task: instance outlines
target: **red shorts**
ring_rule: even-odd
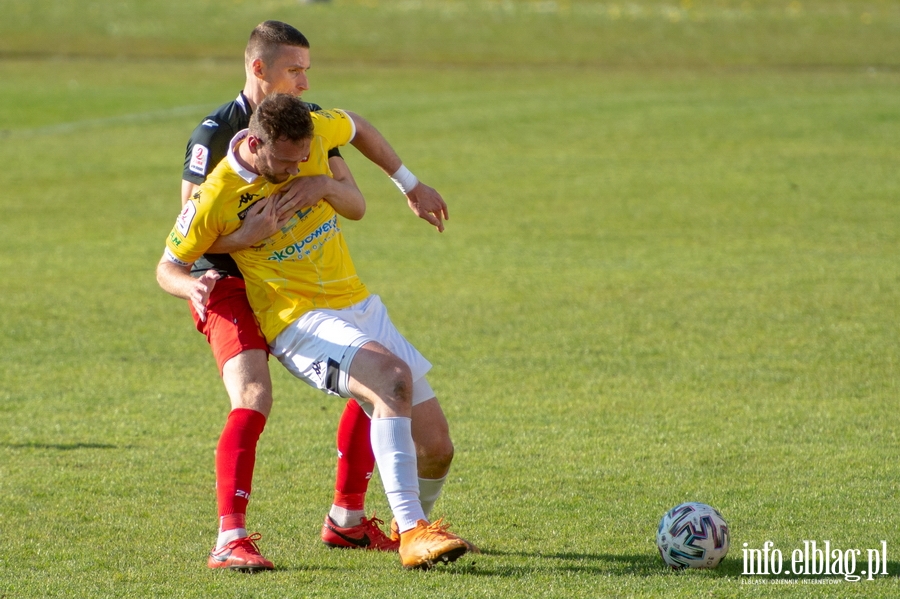
[[[189,303],[192,315],[198,331],[206,335],[221,374],[225,363],[242,352],[253,349],[260,349],[268,353],[268,346],[247,299],[244,279],[236,277],[226,277],[217,281],[210,295],[207,307],[207,320],[202,322],[193,306]]]

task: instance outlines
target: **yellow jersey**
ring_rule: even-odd
[[[232,253],[245,279],[248,298],[265,337],[271,343],[284,328],[308,311],[321,308],[339,309],[348,307],[368,297],[369,293],[357,274],[341,231],[341,221],[329,202],[322,200],[313,206],[295,214],[278,233],[252,247]],[[314,134],[308,159],[299,164],[299,174],[280,184],[269,183],[265,178],[245,169],[235,158],[235,149],[247,137],[246,129],[232,139],[226,158],[219,163],[183,208],[166,242],[166,257],[177,264],[188,265],[201,257],[218,237],[235,232],[253,204],[274,194],[297,177],[316,175],[333,176],[328,164],[328,150],[351,141],[356,131],[353,121],[345,112],[336,109],[311,113],[314,124]]]

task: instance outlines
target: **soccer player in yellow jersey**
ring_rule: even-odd
[[[256,245],[232,253],[245,278],[249,300],[273,354],[292,374],[314,387],[331,394],[363,401],[372,415],[371,444],[400,536],[400,561],[405,568],[426,568],[438,561],[451,562],[469,550],[466,541],[449,532],[441,520],[429,524],[420,501],[411,420],[413,405],[434,401],[434,395],[424,376],[432,365],[395,329],[378,297],[370,294],[358,277],[343,238],[340,218],[357,219],[364,215],[365,201],[356,187],[331,180],[321,201],[293,215],[276,233]],[[242,218],[254,205],[278,194],[283,185],[298,177],[329,176],[327,150],[351,142],[359,148],[386,143],[377,131],[361,117],[339,110],[311,113],[303,102],[289,94],[275,94],[264,99],[250,119],[250,127],[234,136],[227,155],[187,203],[168,238],[165,251],[156,271],[159,284],[169,293],[189,300],[202,317],[218,274],[213,270],[196,279],[189,275],[190,265],[220,237],[238,230]],[[433,421],[436,436],[446,435],[444,418]]]
[[[216,445],[215,462],[218,535],[208,560],[208,567],[245,570],[268,569],[272,564],[258,553],[257,536],[248,534],[246,524],[258,441],[265,427],[273,401],[268,365],[268,343],[261,333],[246,295],[243,276],[229,253],[247,248],[277,232],[287,220],[333,192],[352,193],[355,183],[337,148],[329,152],[329,166],[334,176],[296,177],[280,189],[284,194],[254,203],[235,232],[218,238],[203,257],[194,262],[190,274],[198,278],[213,269],[219,276],[205,304],[203,318],[192,306],[191,311],[197,330],[207,338],[232,406]],[[258,24],[251,33],[244,52],[245,84],[236,99],[217,108],[203,119],[194,130],[187,145],[182,180],[182,206],[186,206],[197,189],[224,157],[234,134],[246,128],[258,104],[271,93],[288,93],[299,97],[309,88],[310,50],[307,37],[287,23],[269,20]],[[355,399],[348,399],[337,428],[337,464],[333,500],[321,529],[321,541],[330,547],[391,551],[399,550],[399,534],[386,535],[377,517],[366,518],[365,496],[375,464],[369,436],[370,419]],[[453,457],[453,446],[437,399],[414,405],[412,425],[418,463],[420,497],[426,516],[439,497]],[[389,146],[376,144],[357,148],[395,181],[414,213],[442,231],[448,208],[438,192],[413,176]],[[438,425],[446,434],[433,434]],[[338,181],[351,187],[334,187]],[[309,103],[310,110],[320,110]]]

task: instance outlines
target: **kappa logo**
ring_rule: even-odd
[[[240,196],[239,203],[239,207],[243,206],[246,204],[252,202],[256,198],[261,197],[257,194],[251,193],[246,193]]]
[[[238,212],[237,216],[242,222],[246,217],[246,216],[249,211],[253,206],[255,204],[254,199],[259,198],[260,200],[265,199],[256,194],[250,193],[246,193],[241,196],[239,200],[239,204],[238,208],[248,203],[253,202],[250,206]]]
[[[201,144],[195,144],[192,148],[191,153],[191,157],[189,165],[190,172],[205,176],[209,157],[209,149]]]

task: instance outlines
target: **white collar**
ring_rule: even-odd
[[[235,155],[235,149],[239,143],[243,141],[249,136],[249,129],[244,129],[236,134],[230,141],[227,156],[228,163],[236,173],[243,179],[249,183],[253,183],[261,175],[249,170],[242,165]]]

